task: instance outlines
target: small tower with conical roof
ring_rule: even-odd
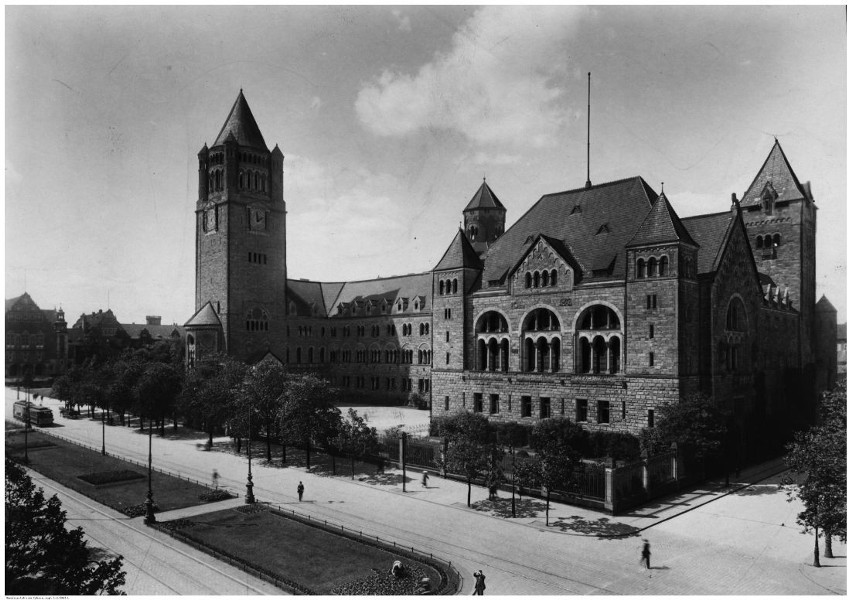
[[[464,221],[464,231],[476,252],[481,255],[488,247],[494,241],[503,234],[505,227],[506,208],[502,204],[483,178],[483,183],[463,211]]]
[[[283,360],[286,343],[286,206],[283,199],[282,154],[277,144],[271,152],[266,144],[241,89],[212,146],[205,144],[198,153],[199,169],[198,200],[196,206],[196,299],[192,325],[187,324],[187,342],[198,344],[197,351],[212,348],[246,361],[254,361],[270,351]],[[214,341],[201,348],[199,339],[210,340],[210,325],[220,331]],[[198,325],[198,317],[203,308],[208,317],[202,334]]]

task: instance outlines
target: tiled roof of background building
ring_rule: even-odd
[[[694,240],[699,245],[697,266],[698,273],[706,273],[713,270],[714,263],[734,215],[730,211],[726,212],[682,218],[682,223]]]
[[[224,144],[229,134],[233,135],[236,141],[240,146],[251,147],[268,151],[263,137],[241,89],[239,94],[228,116],[213,145],[218,146]]]
[[[489,248],[484,257],[483,284],[502,279],[540,233],[560,241],[569,247],[576,259],[589,273],[583,275],[583,281],[592,279],[590,272],[599,271],[609,278],[625,278],[624,246],[634,235],[658,196],[640,176],[575,190],[545,195]]]

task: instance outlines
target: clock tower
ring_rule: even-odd
[[[212,146],[205,145],[198,154],[199,167],[198,198],[196,205],[196,312],[186,324],[188,361],[191,365],[198,357],[214,352],[222,352],[252,364],[270,353],[283,361],[286,337],[286,207],[283,199],[282,154],[277,145],[270,152],[241,90]]]

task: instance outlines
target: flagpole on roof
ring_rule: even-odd
[[[591,188],[590,173],[590,86],[591,72],[588,72],[587,102],[587,180],[585,185],[586,189]]]

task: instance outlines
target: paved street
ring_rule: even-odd
[[[418,475],[409,474],[406,493],[402,491],[399,471],[389,471],[382,482],[316,475],[302,470],[255,463],[252,468],[256,497],[261,500],[400,543],[451,561],[466,579],[462,593],[472,591],[471,573],[481,568],[487,577],[487,594],[508,595],[616,594],[620,595],[691,594],[846,594],[846,547],[835,541],[835,559],[822,561],[826,567],[812,568],[813,535],[802,535],[794,520],[800,505],[787,502],[785,491],[778,489],[777,464],[744,470],[728,496],[722,485],[706,484],[680,496],[657,502],[628,515],[615,517],[561,504],[551,506],[551,527],[545,527],[544,511],[530,511],[531,501],[523,499],[522,508],[528,516],[512,519],[466,508],[467,486],[433,476],[427,489],[420,487]],[[205,451],[197,446],[205,441],[153,437],[154,466],[201,481],[209,481],[212,469],[217,468],[224,486],[244,496],[247,460],[223,451]],[[147,436],[125,427],[106,426],[106,451],[144,462],[147,458]],[[67,421],[54,412],[58,424],[44,431],[100,448],[101,423],[84,419]],[[649,573],[638,565],[642,537],[651,541],[653,570]],[[295,488],[300,479],[306,485],[305,502],[298,502]],[[10,418],[15,391],[6,389],[6,417]],[[486,489],[473,487],[472,502],[486,501]],[[159,516],[160,520],[194,513],[192,508]],[[58,402],[46,401],[56,410]]]

